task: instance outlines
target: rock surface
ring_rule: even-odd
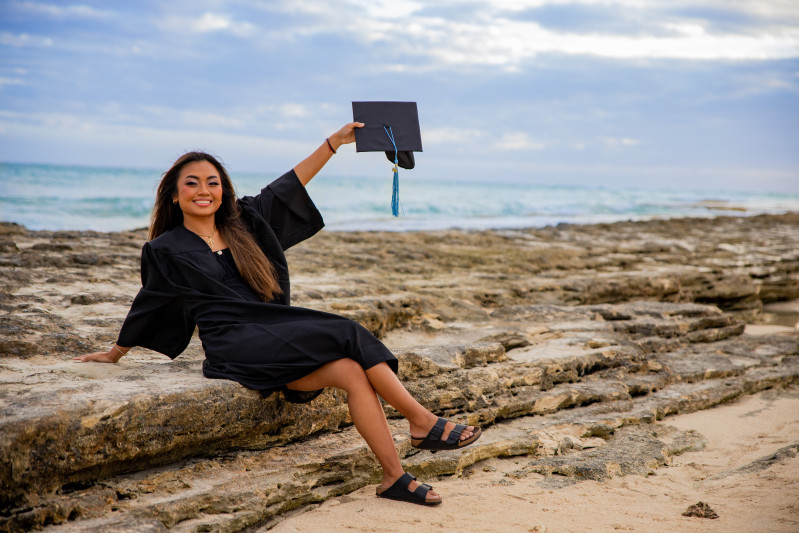
[[[442,415],[488,427],[479,442],[461,452],[422,453],[410,447],[403,421],[391,422],[406,469],[423,478],[461,473],[468,466],[488,457],[529,456],[529,463],[514,475],[536,472],[554,475],[553,480],[604,479],[617,475],[646,474],[668,462],[670,457],[703,444],[700,435],[666,431],[654,435],[649,423],[672,414],[707,408],[760,390],[799,383],[799,332],[785,325],[756,335],[745,332],[745,322],[773,324],[781,306],[799,297],[799,214],[743,218],[691,219],[490,232],[374,233],[323,233],[289,252],[295,304],[349,315],[379,336],[399,355],[401,379],[422,404]],[[138,285],[138,254],[146,232],[32,232],[11,224],[0,224],[0,270],[6,282],[0,301],[0,532],[51,526],[63,531],[118,530],[234,531],[268,525],[286,511],[338,496],[379,480],[375,460],[351,425],[342,393],[330,390],[306,406],[291,405],[276,394],[266,400],[234,383],[202,378],[202,351],[197,338],[176,362],[139,348],[117,365],[71,363],[73,355],[104,348],[112,343]]]
[[[712,519],[716,519],[720,516],[706,503],[701,501],[696,504],[690,506],[683,514],[683,516],[703,518]]]

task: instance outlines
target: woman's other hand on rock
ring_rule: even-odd
[[[92,362],[113,363],[117,363],[121,356],[117,350],[113,349],[107,352],[96,352],[72,358],[72,360],[76,362]]]

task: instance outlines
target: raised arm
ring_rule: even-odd
[[[294,167],[295,173],[303,185],[307,185],[311,180],[329,160],[342,144],[354,143],[355,139],[354,129],[363,127],[365,123],[353,122],[346,125],[326,139],[314,152]]]

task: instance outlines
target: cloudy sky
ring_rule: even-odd
[[[425,179],[479,179],[551,184],[597,184],[612,186],[719,188],[799,192],[799,2],[792,0],[398,0],[85,1],[81,2],[0,1],[0,161],[126,166],[164,169],[183,150],[200,148],[219,154],[232,170],[276,172],[289,168],[350,118],[352,100],[418,101],[424,147],[413,176]],[[330,175],[389,173],[388,162],[375,154],[357,154],[348,146],[328,165]]]

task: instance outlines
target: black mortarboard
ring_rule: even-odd
[[[398,182],[396,166],[412,170],[415,165],[413,151],[422,151],[421,135],[416,102],[377,102],[352,102],[353,121],[365,123],[364,128],[355,128],[356,152],[384,151],[390,162],[395,163],[394,172],[394,190],[392,200],[392,213],[398,216]]]
[[[422,146],[417,107],[416,102],[353,102],[353,121],[365,123],[365,127],[355,129],[356,145],[356,152],[384,151],[391,162],[395,162],[395,149],[399,166],[408,169],[414,168],[414,157],[412,151],[422,152]],[[397,146],[392,143],[391,134]]]

